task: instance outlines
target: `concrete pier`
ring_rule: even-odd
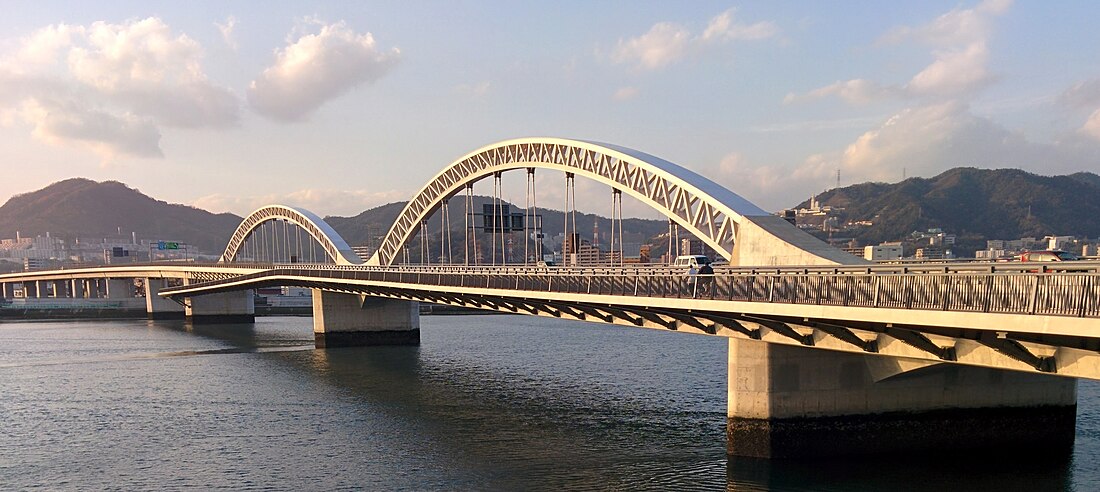
[[[209,324],[218,323],[255,323],[255,311],[254,294],[252,290],[244,290],[205,295],[188,298],[185,302],[185,317],[195,323]]]
[[[166,279],[160,278],[146,278],[144,281],[146,308],[148,319],[181,319],[185,317],[185,310],[184,306],[176,302],[158,295],[161,289],[166,288]]]
[[[106,297],[111,299],[126,298],[130,298],[134,297],[134,292],[135,288],[133,279],[125,278],[111,278],[106,280]]]
[[[315,343],[317,348],[387,345],[420,345],[419,319],[419,302],[376,298],[353,294],[337,293],[313,289],[313,302]]]
[[[977,367],[833,351],[731,338],[729,342],[728,383],[727,450],[730,455],[775,458],[893,453],[953,453],[977,449],[1004,452],[1026,450],[1053,453],[1073,448],[1076,410],[1076,379]]]

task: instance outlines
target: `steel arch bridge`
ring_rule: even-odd
[[[337,264],[346,265],[361,264],[362,261],[341,236],[319,216],[305,209],[282,205],[268,205],[251,212],[235,230],[219,262],[234,262],[245,242],[253,232],[266,223],[274,221],[286,221],[299,227],[310,235],[322,248],[327,256]]]
[[[671,162],[642,152],[615,145],[590,141],[559,138],[520,138],[492,144],[476,150],[453,162],[434,177],[410,200],[384,238],[378,251],[367,261],[367,265],[393,265],[402,250],[418,232],[419,226],[447,201],[466,187],[484,178],[509,170],[533,168],[563,171],[602,183],[631,196],[658,211],[703,241],[720,255],[733,262],[740,258],[746,263],[761,257],[761,251],[779,248],[787,259],[802,264],[840,264],[853,263],[859,260],[825,244],[729,190],[698,174]],[[769,264],[783,263],[774,253]]]

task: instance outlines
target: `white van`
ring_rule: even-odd
[[[706,256],[702,255],[680,255],[675,260],[673,266],[686,268],[690,266],[691,267],[698,268],[704,265],[711,263],[710,259]]]

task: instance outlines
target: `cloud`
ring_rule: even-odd
[[[988,85],[994,78],[988,68],[989,55],[988,40],[992,32],[993,18],[1006,12],[1011,5],[1011,0],[987,0],[970,9],[955,9],[922,26],[895,28],[881,38],[882,42],[892,44],[912,40],[935,48],[931,53],[934,60],[903,85],[884,85],[861,78],[835,83],[812,90],[804,94],[789,93],[784,99],[785,103],[803,102],[834,96],[852,104],[861,104],[886,98],[955,97],[971,93]]]
[[[612,56],[613,60],[618,63],[636,63],[639,67],[650,70],[658,69],[682,58],[687,50],[690,39],[690,32],[681,26],[671,23],[663,22],[654,25],[646,34],[627,40],[620,40]]]
[[[1078,132],[1047,143],[1030,141],[1021,134],[1010,130],[985,117],[973,114],[967,104],[956,101],[948,101],[907,108],[896,113],[840,150],[813,154],[797,165],[753,164],[738,153],[729,154],[709,169],[717,181],[765,208],[773,210],[789,206],[809,195],[835,186],[837,169],[841,171],[842,185],[871,181],[896,182],[904,175],[931,177],[955,167],[999,168],[1016,168],[1047,175],[1080,171],[1083,162],[1095,162],[1100,156],[1100,110],[1092,114],[1087,124]]]
[[[865,104],[894,95],[898,92],[896,88],[884,87],[874,82],[863,79],[853,79],[848,81],[839,81],[801,95],[790,93],[784,98],[784,103],[789,104],[818,99],[833,96],[839,97],[847,102],[855,104]]]
[[[1083,126],[1078,129],[1079,134],[1092,139],[1100,140],[1100,78],[1095,78],[1076,83],[1059,96],[1058,102],[1072,110],[1082,110],[1091,111]]]
[[[1100,78],[1096,78],[1079,82],[1075,84],[1060,95],[1059,100],[1065,106],[1074,107],[1100,105]]]
[[[72,100],[43,102],[31,98],[24,103],[20,113],[24,121],[33,126],[33,134],[40,139],[49,143],[61,145],[80,144],[87,146],[101,155],[108,161],[122,154],[140,157],[163,157],[159,144],[160,134],[153,122],[128,113],[117,115],[90,108]]]
[[[411,193],[394,190],[384,191],[319,189],[315,188],[307,188],[285,193],[275,193],[259,195],[217,194],[207,195],[196,199],[190,204],[196,207],[217,213],[228,212],[243,216],[260,207],[271,204],[278,204],[301,207],[323,216],[353,216],[371,208],[390,203],[409,199]]]
[[[238,45],[233,36],[233,33],[237,23],[235,16],[229,16],[226,20],[224,24],[215,22],[215,25],[219,31],[225,44],[235,51],[238,49]]]
[[[236,96],[229,90],[210,83],[201,67],[202,50],[198,43],[184,35],[173,36],[169,27],[156,17],[119,25],[96,22],[86,30],[86,45],[73,47],[68,54],[69,71],[77,81],[110,98],[112,102],[169,126],[192,127],[225,126],[236,122],[239,110]]]
[[[747,25],[734,22],[733,15],[736,9],[730,9],[712,18],[701,36],[700,40],[704,42],[713,42],[735,40],[759,40],[769,38],[778,34],[779,28],[769,21],[763,21]]]
[[[879,127],[863,134],[847,147],[835,162],[855,182],[872,180],[891,181],[899,179],[903,165],[908,174],[929,177],[951,168],[962,166],[984,168],[1018,168],[1041,174],[1073,172],[1081,170],[1082,163],[1095,162],[1100,156],[1100,143],[1074,134],[1067,134],[1049,143],[1030,141],[1020,133],[1008,129],[987,118],[972,113],[968,105],[954,101],[905,109],[894,115]],[[1089,121],[1100,131],[1100,116],[1094,113]],[[1083,128],[1081,132],[1091,137],[1096,137]]]
[[[989,82],[991,77],[987,70],[988,52],[984,42],[975,42],[960,50],[948,50],[935,53],[936,60],[930,65],[913,77],[906,87],[907,91],[914,95],[952,95],[964,93],[977,89]]]
[[[616,90],[612,97],[614,101],[624,101],[632,99],[636,97],[640,94],[640,90],[638,88],[630,86],[626,86],[628,87],[623,87]]]
[[[54,25],[40,29],[21,41],[13,54],[0,60],[0,87],[6,95],[0,96],[0,104],[8,109],[19,108],[23,121],[31,126],[36,137],[53,144],[77,143],[88,146],[108,160],[124,155],[139,157],[162,157],[159,144],[161,126],[186,127],[222,127],[236,123],[239,118],[239,99],[228,89],[212,83],[202,69],[202,46],[184,34],[176,34],[160,19],[153,17],[119,24],[96,22],[88,26]]]
[[[992,30],[992,18],[1006,13],[1012,4],[1012,0],[987,0],[970,9],[954,9],[938,17],[930,23],[916,27],[904,26],[895,28],[882,37],[880,41],[887,43],[897,43],[910,39],[914,39],[926,44],[938,46],[953,46],[966,45],[987,40]]]
[[[642,69],[649,70],[661,69],[682,59],[693,51],[698,51],[709,45],[738,40],[760,40],[772,37],[778,34],[779,30],[773,23],[764,21],[745,25],[734,20],[734,9],[730,9],[710,19],[707,26],[701,34],[695,36],[687,27],[671,22],[662,22],[655,24],[645,34],[629,39],[620,39],[611,56],[612,61],[622,64],[633,64]]]
[[[491,88],[491,82],[487,81],[483,81],[475,84],[463,84],[459,85],[454,88],[455,93],[477,98],[481,98],[487,95]]]
[[[275,63],[266,69],[251,83],[247,93],[248,101],[257,112],[272,119],[284,121],[301,121],[325,103],[365,83],[370,83],[384,76],[400,60],[400,51],[395,48],[387,52],[379,49],[371,33],[357,34],[342,21],[331,24],[322,24],[318,33],[300,35],[297,39],[289,39],[286,47],[275,52]]]
[[[1098,109],[1092,113],[1084,125],[1078,130],[1083,134],[1097,140],[1100,140],[1100,109]]]

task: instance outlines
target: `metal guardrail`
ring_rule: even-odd
[[[1003,264],[976,264],[927,267],[897,265],[846,267],[719,268],[714,275],[691,276],[665,268],[551,268],[517,267],[377,267],[321,265],[268,265],[270,270],[161,291],[166,294],[275,277],[304,277],[324,283],[325,279],[503,290],[659,298],[676,298],[818,305],[1084,317],[1100,318],[1100,263],[1074,261],[1071,271],[1066,271],[1067,264],[1050,265],[1033,263]],[[1049,266],[1063,267],[1056,271]]]

